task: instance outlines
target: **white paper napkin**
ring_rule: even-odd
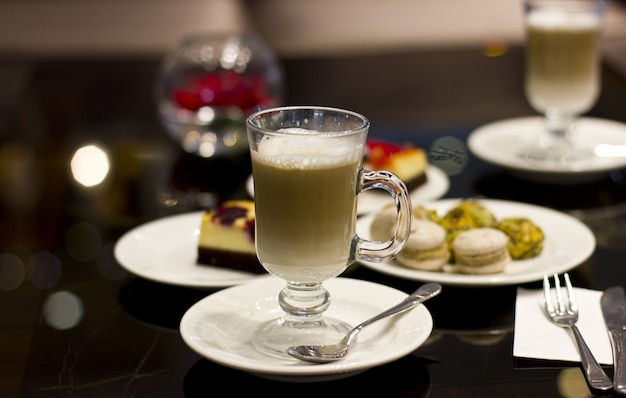
[[[517,293],[515,320],[513,355],[519,357],[580,362],[580,357],[576,348],[573,334],[567,329],[554,325],[545,314],[543,289],[533,290],[518,288]],[[599,364],[613,364],[611,345],[603,316],[601,312],[600,301],[602,292],[579,288],[575,288],[575,295],[579,310],[579,320],[577,325],[586,342]]]

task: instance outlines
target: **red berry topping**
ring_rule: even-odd
[[[401,152],[404,148],[402,146],[382,140],[368,140],[366,144],[367,151],[366,154],[367,160],[372,168],[377,169],[384,169],[388,163],[391,156],[396,153]]]
[[[231,225],[238,219],[242,218],[246,218],[247,214],[247,209],[239,207],[219,207],[216,213],[213,217],[213,219],[217,219],[223,225]]]
[[[397,144],[396,144],[381,140],[368,140],[366,144],[369,153],[374,152],[378,153],[382,156],[389,156],[395,153],[402,151],[403,147]]]
[[[255,219],[251,219],[247,221],[245,228],[246,231],[250,237],[253,243],[255,240]]]

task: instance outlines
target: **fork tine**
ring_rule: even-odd
[[[546,310],[548,311],[548,313],[552,312],[553,310],[552,300],[550,290],[550,282],[547,275],[544,275],[543,280],[544,298]]]
[[[566,285],[566,288],[568,295],[569,306],[568,311],[570,313],[574,313],[578,310],[577,307],[575,296],[571,282],[568,273],[564,273],[564,277]]]
[[[559,314],[563,314],[566,312],[566,308],[565,303],[562,296],[561,288],[560,279],[558,274],[554,274],[555,286],[556,297],[557,301],[558,309]]]

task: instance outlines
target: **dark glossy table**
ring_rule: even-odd
[[[258,394],[316,396],[340,391],[384,397],[437,397],[566,396],[566,390],[574,390],[580,397],[589,395],[577,364],[517,359],[512,354],[516,286],[469,288],[446,286],[442,295],[427,303],[436,324],[431,338],[411,355],[346,379],[305,385],[271,381],[209,362],[187,348],[178,331],[179,319],[192,304],[214,291],[161,284],[128,274],[114,259],[113,246],[122,233],[149,220],[205,208],[227,198],[247,198],[244,183],[250,171],[247,156],[224,159],[201,159],[181,152],[167,137],[156,115],[152,94],[159,58],[0,59],[0,184],[0,348],[0,395],[32,397],[166,397]],[[522,94],[523,52],[511,47],[502,57],[487,57],[478,49],[386,54],[374,56],[284,59],[289,104],[319,104],[346,108],[366,114],[373,122],[370,136],[410,142],[428,149],[437,138],[450,136],[463,143],[474,128],[495,120],[533,114]],[[604,180],[589,184],[561,186],[524,182],[468,154],[468,160],[451,179],[447,198],[477,197],[498,198],[542,205],[573,214],[587,224],[597,236],[597,247],[592,257],[571,272],[575,285],[597,289],[626,284],[624,225],[626,218],[626,187],[623,171],[613,171]],[[75,183],[70,172],[70,158],[76,149],[90,142],[105,146],[113,162],[104,183],[88,189]],[[626,80],[612,69],[604,68],[602,97],[590,115],[626,122]],[[358,266],[344,276],[369,280],[411,292],[420,282],[398,279]],[[49,314],[56,309],[65,321],[64,328],[55,328]],[[534,281],[523,286],[540,287]]]

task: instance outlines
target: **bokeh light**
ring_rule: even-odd
[[[558,390],[562,397],[569,398],[590,398],[594,396],[589,389],[580,368],[576,367],[566,368],[561,371],[558,376],[557,381]]]
[[[47,289],[55,286],[61,278],[62,272],[61,261],[53,254],[46,251],[41,251],[33,254],[28,263],[26,269],[26,274],[29,281],[35,286],[42,289]]]
[[[54,293],[47,297],[42,309],[42,314],[44,319],[47,324],[55,329],[64,330],[72,328],[79,324],[83,317],[84,313],[83,304],[79,297],[73,293],[66,291],[60,291]]]
[[[72,175],[75,180],[83,186],[90,187],[98,185],[104,181],[110,170],[110,161],[106,150],[97,145],[92,144],[81,147],[77,150],[72,158],[70,163]]]
[[[503,39],[497,38],[488,38],[483,44],[483,54],[489,57],[498,57],[503,55],[507,53],[508,49],[507,43]]]
[[[25,267],[21,258],[15,254],[11,253],[2,253],[0,256],[0,289],[7,291],[16,289],[24,282],[26,273]]]

